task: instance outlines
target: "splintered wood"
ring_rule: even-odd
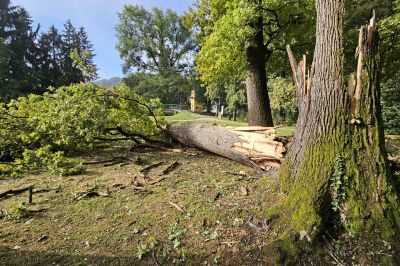
[[[277,137],[275,128],[269,127],[240,127],[236,128],[218,125],[214,125],[194,123],[173,123],[168,126],[167,130],[172,138],[186,146],[190,146],[220,155],[243,164],[249,166],[268,171],[279,168],[286,153],[286,146],[289,142],[288,138]]]
[[[238,134],[238,140],[240,141],[234,143],[233,148],[237,150],[242,153],[246,154],[250,160],[254,162],[265,170],[269,170],[271,168],[279,168],[282,160],[286,151],[286,149],[283,144],[283,143],[275,140],[277,136],[275,128],[263,127],[244,127],[240,128],[232,128],[229,130]]]

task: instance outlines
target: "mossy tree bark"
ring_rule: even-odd
[[[317,18],[316,46],[311,68],[308,72],[305,55],[298,65],[288,46],[288,52],[297,89],[299,116],[296,132],[288,155],[280,171],[282,188],[289,193],[282,205],[292,214],[290,222],[292,229],[312,239],[327,229],[338,229],[337,224],[341,224],[341,228],[355,235],[372,229],[378,229],[384,237],[390,237],[399,232],[400,222],[398,195],[388,165],[385,147],[380,102],[378,35],[375,16],[372,18],[369,25],[361,27],[359,45],[356,54],[358,61],[356,74],[349,78],[349,86],[345,85],[343,74],[342,20],[344,11],[344,0],[316,0]]]
[[[248,106],[248,116],[249,126],[261,126],[272,127],[273,123],[267,86],[266,61],[266,48],[264,44],[264,28],[262,15],[259,15],[251,25],[255,32],[255,34],[246,47],[246,55],[248,67],[247,70],[246,86]],[[262,5],[262,0],[256,0],[261,7]]]

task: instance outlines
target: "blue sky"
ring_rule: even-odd
[[[181,14],[195,1],[193,0],[11,0],[14,5],[18,5],[24,7],[30,14],[35,24],[40,23],[43,30],[47,30],[53,24],[60,30],[64,22],[70,19],[75,27],[83,26],[88,33],[90,39],[94,45],[96,55],[95,61],[100,69],[99,74],[100,78],[108,78],[116,76],[122,77],[122,70],[121,66],[122,62],[115,48],[116,40],[114,28],[118,21],[117,12],[121,12],[125,4],[141,5],[146,8],[150,8],[155,6],[163,9],[169,8]]]

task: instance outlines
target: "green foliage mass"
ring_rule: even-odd
[[[192,74],[192,69],[193,53],[197,46],[189,31],[184,27],[181,21],[181,17],[175,12],[169,9],[165,11],[155,8],[148,10],[139,6],[126,5],[123,10],[119,15],[120,21],[116,28],[118,40],[117,48],[121,57],[124,61],[123,69],[125,73],[136,72],[125,77],[125,82],[133,89],[148,99],[157,97],[161,99],[163,103],[174,103],[187,101],[190,91],[189,87]]]
[[[217,0],[210,1],[198,0],[186,14],[184,20],[185,25],[190,28],[200,44],[201,48],[196,58],[196,68],[200,75],[201,79],[206,85],[208,96],[226,97],[229,107],[246,102],[244,82],[247,72],[246,48],[256,33],[253,23],[257,18],[262,17],[264,23],[263,27],[265,51],[267,63],[266,67],[268,75],[285,76],[290,75],[289,65],[286,60],[285,45],[290,44],[295,47],[298,52],[306,52],[313,41],[314,8],[313,1],[302,1],[292,0],[282,1],[270,0],[260,1],[238,0],[231,1]]]
[[[80,50],[76,47],[70,54],[70,58],[72,59],[74,67],[75,67],[81,71],[83,79],[87,82],[93,80],[97,79],[97,66],[90,60],[93,56],[92,52],[89,50]]]
[[[63,155],[67,153],[78,152],[103,146],[106,139],[113,139],[123,137],[119,128],[133,136],[138,135],[154,136],[160,133],[160,127],[164,124],[163,119],[159,117],[160,112],[157,108],[154,112],[158,125],[150,115],[147,106],[160,106],[158,101],[147,102],[124,85],[119,86],[112,91],[107,91],[92,84],[82,84],[64,87],[38,95],[33,94],[13,100],[7,104],[1,103],[0,110],[0,174],[15,174],[19,172],[37,170],[46,168],[60,174],[68,174],[80,171],[80,167],[64,161]],[[134,141],[142,141],[139,137]]]
[[[124,59],[124,69],[126,73],[133,68],[143,71],[155,72],[163,74],[168,74],[171,70],[180,72],[187,71],[190,63],[189,55],[192,52],[196,45],[188,30],[184,28],[177,13],[169,9],[165,11],[155,8],[149,11],[139,6],[126,5],[123,11],[119,15],[120,21],[116,28],[118,40],[117,48],[120,53],[122,59]]]
[[[296,123],[297,119],[298,111],[296,99],[296,90],[294,85],[291,79],[284,78],[280,77],[270,77],[269,81],[268,81],[270,102],[272,113],[275,123],[279,124],[292,125]]]
[[[383,112],[382,110],[383,117],[386,133],[391,134],[400,135],[400,78],[399,74],[388,80],[382,84],[382,98]]]

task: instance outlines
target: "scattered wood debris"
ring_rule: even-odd
[[[149,171],[162,165],[163,164],[165,163],[163,162],[159,162],[155,163],[143,168],[143,169],[140,170],[140,175],[141,173],[143,177],[146,177]]]
[[[241,171],[239,173],[227,171],[220,171],[220,173],[225,174],[237,176],[243,177],[247,177],[248,175],[245,173],[247,172]]]
[[[84,162],[83,165],[89,165],[104,164],[104,167],[108,167],[120,164],[120,167],[127,165],[132,162],[135,163],[137,163],[137,159],[132,159],[126,156],[118,156],[110,159],[92,162]]]
[[[38,240],[38,242],[45,242],[48,238],[48,236],[46,235],[41,235]]]
[[[242,186],[240,187],[240,191],[243,196],[247,196],[248,195],[248,191],[246,187]]]
[[[145,184],[149,185],[154,185],[166,179],[165,177],[161,177],[150,181]]]
[[[93,190],[89,190],[89,191],[81,193],[75,196],[74,201],[79,201],[83,199],[95,197],[110,197],[110,195],[107,191],[107,193],[103,193]]]
[[[178,161],[176,161],[174,162],[165,169],[163,170],[162,174],[165,175],[169,174],[171,172],[177,168],[180,164]]]
[[[180,206],[175,203],[174,203],[170,201],[169,204],[174,207],[179,211],[183,213],[184,211]]]
[[[252,216],[250,216],[246,223],[249,227],[256,230],[257,231],[261,232],[265,232],[270,231],[271,228],[270,227],[268,223],[267,219],[257,219]]]
[[[20,195],[21,194],[25,192],[28,192],[29,196],[29,203],[33,203],[32,202],[33,186],[30,186],[26,187],[18,189],[12,189],[5,191],[1,193],[0,194],[0,199],[6,198],[10,196]]]
[[[34,190],[33,193],[34,194],[38,194],[50,192],[54,191],[55,193],[59,193],[61,190],[61,186],[59,186],[55,188],[50,188],[46,187],[41,189]]]
[[[112,186],[113,188],[117,188],[121,189],[121,190],[126,188],[127,186],[123,184],[118,183],[114,183]]]

